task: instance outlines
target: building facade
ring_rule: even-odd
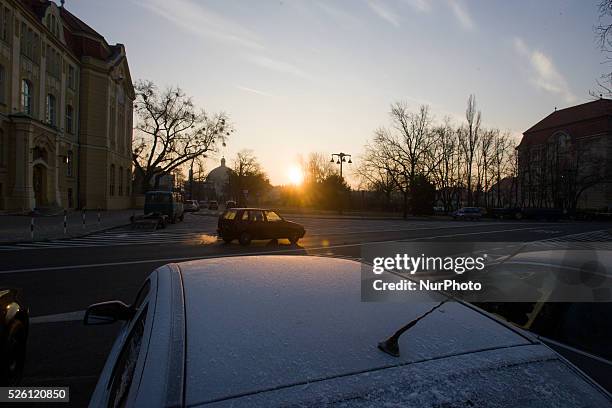
[[[39,0],[0,0],[0,210],[30,210],[43,207],[119,209],[131,207],[131,180],[132,110],[135,97],[124,46],[120,44],[109,45],[102,36],[63,7],[51,1]]]
[[[612,100],[600,99],[591,102],[555,111],[523,133],[523,138],[518,147],[518,180],[520,203],[522,207],[558,208],[573,210],[577,208],[604,211],[609,211],[612,207]]]

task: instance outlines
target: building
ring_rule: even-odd
[[[230,195],[229,186],[231,169],[227,167],[225,158],[221,158],[221,165],[215,168],[210,171],[206,178],[207,190],[209,193],[214,192],[214,196],[210,195],[206,198],[209,200],[215,200],[222,201],[229,200]]]
[[[555,111],[524,132],[522,140],[518,147],[518,177],[520,206],[527,207],[561,208],[571,210],[578,208],[598,210],[609,210],[612,206],[612,127],[612,100],[600,99],[591,102]]]
[[[131,205],[131,154],[133,101],[135,97],[124,46],[120,44],[111,45],[98,33],[63,7],[46,0],[1,0],[0,5],[0,209],[23,210],[46,207],[76,208],[80,207],[109,209],[126,208]]]

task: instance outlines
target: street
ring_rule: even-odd
[[[305,225],[307,233],[296,248],[283,240],[277,243],[255,242],[248,247],[216,241],[216,217],[187,214],[184,222],[155,231],[123,227],[79,238],[27,244],[7,245],[0,248],[0,285],[22,288],[30,309],[31,323],[24,385],[70,386],[72,405],[81,406],[87,403],[119,325],[85,327],[81,323],[82,313],[89,304],[115,298],[130,304],[143,280],[153,269],[166,263],[211,257],[264,254],[269,253],[300,254],[360,258],[361,246],[369,242],[402,241],[509,241],[526,242],[540,240],[554,241],[566,238],[589,241],[609,240],[612,225],[606,223],[485,221],[413,220],[287,217]]]

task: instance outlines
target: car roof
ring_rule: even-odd
[[[518,347],[534,347],[534,341],[520,332],[486,316],[481,312],[457,302],[446,303],[399,339],[401,355],[398,359],[383,353],[375,346],[405,324],[427,311],[443,297],[439,294],[419,295],[418,301],[407,303],[380,302],[368,303],[360,301],[361,263],[349,260],[307,256],[270,256],[216,258],[178,264],[183,281],[186,323],[185,400],[187,405],[228,402],[246,398],[250,401],[263,392],[279,393],[283,390],[294,390],[297,385],[311,384],[384,369],[457,356],[475,355],[487,350],[497,350],[507,359],[509,347],[519,356]],[[543,353],[553,360],[555,355],[544,346],[538,345],[538,360]]]

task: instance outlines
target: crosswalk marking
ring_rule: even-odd
[[[209,242],[214,241],[213,235],[216,235],[208,227],[198,231],[198,225],[193,228],[183,228],[175,230],[157,231],[145,231],[137,229],[123,229],[101,232],[82,237],[58,239],[47,241],[43,241],[0,246],[0,251],[38,249],[61,248],[86,248],[108,246],[140,245],[147,244],[179,243],[192,242],[197,243],[203,241]]]

